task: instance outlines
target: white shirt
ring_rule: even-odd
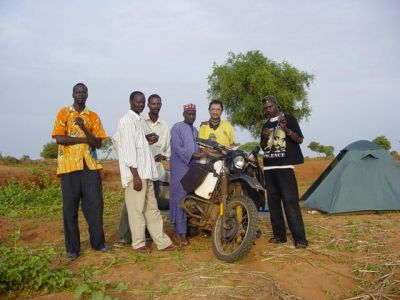
[[[169,159],[170,157],[171,149],[170,145],[171,141],[171,137],[170,130],[168,124],[164,121],[159,119],[155,122],[153,122],[147,114],[144,118],[147,128],[145,128],[145,134],[153,132],[156,133],[159,137],[158,141],[150,146],[150,150],[151,149],[154,156],[161,154],[165,156]],[[161,162],[156,162],[156,165],[159,177],[162,178],[165,172],[164,168]]]
[[[143,120],[138,114],[131,110],[119,120],[118,129],[116,134],[113,138],[118,146],[118,153],[122,187],[127,187],[129,182],[133,180],[133,177],[129,167],[136,168],[141,179],[158,180],[158,174],[154,159],[147,140],[145,136],[145,131],[143,127]]]

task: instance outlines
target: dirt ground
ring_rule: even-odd
[[[0,217],[0,242],[10,244],[9,235],[19,229],[21,233],[18,245],[39,248],[48,245],[59,249],[59,256],[55,264],[77,272],[84,267],[92,269],[97,279],[126,284],[127,288],[123,292],[112,291],[108,294],[121,299],[322,299],[400,299],[400,213],[370,214],[328,215],[316,213],[309,213],[303,210],[303,216],[310,245],[307,249],[295,249],[289,235],[287,244],[274,245],[266,242],[271,235],[269,216],[266,212],[259,215],[260,227],[263,234],[256,242],[250,253],[242,260],[233,264],[227,264],[216,259],[212,252],[209,238],[204,236],[194,237],[187,248],[167,253],[157,251],[153,244],[153,253],[146,255],[135,254],[129,247],[121,248],[112,248],[109,252],[99,253],[92,250],[89,245],[85,221],[81,214],[80,219],[82,250],[81,256],[73,262],[68,262],[65,258],[61,214],[55,218],[42,218],[28,219]],[[38,161],[28,164],[0,165],[0,184],[5,184],[8,178],[15,177],[21,180],[33,180],[43,170],[56,180],[54,161]],[[295,168],[300,190],[301,195],[328,165],[329,159],[306,159],[306,163]],[[120,205],[108,209],[104,217],[104,226],[108,243],[111,247],[118,239],[118,230]],[[106,189],[120,190],[120,185],[117,161],[105,161],[104,165],[103,184]],[[35,295],[36,299],[73,299],[72,293],[64,293],[39,296]],[[165,227],[168,234],[173,234],[165,214]]]

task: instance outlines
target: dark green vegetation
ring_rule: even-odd
[[[376,138],[372,140],[372,142],[380,146],[384,149],[389,151],[391,148],[391,143],[387,138],[386,136],[382,135],[381,136],[377,136]]]
[[[102,145],[100,149],[105,155],[106,153],[105,159],[109,159],[108,158],[113,151],[114,150],[112,141],[111,137],[107,137],[102,141]]]
[[[61,205],[60,194],[57,201],[51,203],[51,189],[58,189],[58,180],[54,177],[55,161],[40,161],[27,164],[15,164],[13,170],[8,164],[3,173],[12,171],[17,178],[12,185],[3,180],[1,189],[14,189],[15,194],[26,192],[22,187],[14,184],[19,180],[27,180],[24,188],[30,187],[33,181],[37,187],[31,198],[36,200],[46,193],[48,201],[41,202],[49,209],[37,208],[31,203],[24,203],[20,212],[12,203],[7,202],[7,209],[0,216],[0,271],[9,269],[14,276],[36,272],[41,279],[41,287],[34,287],[39,284],[30,276],[23,276],[29,285],[15,289],[2,287],[0,299],[41,299],[41,294],[46,299],[107,299],[113,298],[128,299],[223,299],[229,298],[256,299],[261,297],[283,299],[361,299],[371,295],[377,299],[394,299],[400,292],[400,267],[399,246],[400,214],[327,216],[323,214],[309,214],[302,210],[310,245],[306,250],[295,249],[291,241],[278,247],[267,242],[272,233],[268,215],[259,214],[260,228],[263,234],[245,258],[233,264],[226,264],[216,259],[212,252],[210,238],[198,236],[190,240],[189,247],[168,253],[156,251],[154,244],[152,254],[135,253],[129,246],[122,248],[115,248],[105,253],[91,250],[87,229],[82,213],[79,217],[81,232],[82,252],[79,258],[71,262],[66,259],[60,206],[58,213],[53,205]],[[118,183],[113,191],[105,189],[104,224],[107,242],[109,246],[118,240],[118,224],[123,196]],[[296,168],[301,195],[332,160],[324,158],[306,159],[306,163]],[[119,178],[117,161],[102,162],[105,168],[103,184],[112,188],[110,183]],[[42,172],[49,173],[54,181],[43,184]],[[17,172],[19,168],[29,170],[34,176],[28,177]],[[172,228],[164,215],[166,233],[171,234]],[[53,290],[52,283],[57,280],[61,288]],[[13,270],[12,261],[23,269]],[[0,280],[6,277],[1,273]]]
[[[258,141],[251,141],[253,142],[248,142],[239,146],[239,149],[245,151],[246,153],[250,153],[250,152],[255,149],[254,148],[258,146],[258,147],[260,146],[260,142]]]
[[[121,282],[117,284],[112,284],[106,281],[93,280],[92,277],[101,272],[110,265],[115,264],[116,260],[112,260],[107,266],[92,268],[94,267],[85,267],[74,273],[64,267],[58,268],[52,268],[51,263],[59,253],[54,247],[46,247],[40,250],[35,250],[24,247],[8,247],[0,244],[0,296],[2,292],[8,298],[14,298],[23,291],[25,296],[29,296],[37,294],[44,294],[58,292],[73,292],[75,299],[79,299],[89,296],[93,299],[99,299],[110,300],[114,298],[105,294],[106,290],[121,292],[126,289],[126,284]],[[11,237],[18,240],[18,232]]]
[[[43,294],[64,291],[73,292],[76,300],[86,295],[96,299],[113,299],[105,294],[106,289],[113,290],[124,290],[123,283],[114,285],[104,281],[93,280],[91,276],[102,272],[102,268],[107,268],[116,262],[115,258],[106,263],[106,267],[99,267],[93,268],[85,267],[75,273],[63,267],[52,268],[50,263],[64,255],[64,250],[60,248],[46,247],[42,249],[32,249],[25,247],[16,247],[17,242],[20,238],[21,230],[17,230],[9,236],[9,240],[13,242],[13,246],[4,245],[0,242],[0,294],[6,292],[8,298],[14,298],[21,290],[26,294]],[[0,187],[0,215],[10,217],[39,218],[53,219],[60,216],[62,208],[61,192],[59,184],[50,180],[47,175],[41,175],[36,180],[27,183],[11,178],[6,185]],[[105,213],[109,213],[110,208],[120,205],[122,197],[120,192],[104,190]]]
[[[262,105],[261,98],[267,95],[274,95],[278,100],[279,104],[284,112],[295,116],[299,121],[310,116],[311,110],[308,100],[308,94],[307,90],[313,80],[313,75],[297,69],[286,62],[279,63],[267,58],[259,51],[249,51],[244,54],[243,53],[235,54],[230,52],[225,63],[221,65],[214,64],[212,72],[208,79],[209,88],[208,93],[210,99],[219,99],[223,101],[227,115],[232,124],[248,129],[253,135],[258,139],[265,117],[261,108]]]
[[[41,174],[35,181],[27,182],[18,181],[12,178],[8,181],[8,185],[0,186],[0,215],[12,217],[22,216],[29,217],[47,216],[47,217],[60,215],[62,206],[61,190],[58,182],[51,181],[47,174]],[[105,203],[111,204],[106,206],[106,210],[111,205],[119,203],[122,198],[121,192],[117,191],[104,190],[103,193]]]
[[[327,157],[333,157],[334,151],[334,147],[332,146],[326,146],[314,141],[313,141],[309,143],[308,148],[312,151],[319,153],[319,154],[323,154]]]
[[[60,185],[50,181],[47,175],[43,175],[36,181],[25,183],[12,178],[8,180],[8,184],[4,186],[0,186],[0,215],[15,217],[16,216],[27,216],[50,215],[60,212],[62,205]]]
[[[40,156],[46,159],[49,158],[57,158],[58,152],[58,145],[54,142],[49,142],[44,145],[41,154],[40,152]]]
[[[65,269],[51,269],[50,267],[51,257],[55,254],[55,250],[52,248],[45,248],[41,251],[37,251],[23,247],[7,247],[0,244],[0,291],[18,290],[31,289],[36,290],[41,290],[44,292],[56,292],[73,286],[72,273]]]

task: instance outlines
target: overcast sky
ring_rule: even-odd
[[[302,148],[305,155],[313,155],[306,147],[312,141],[335,146],[335,153],[357,139],[372,139],[379,135],[388,136],[394,150],[400,150],[399,106],[400,72],[400,1],[231,1],[127,1],[60,1],[52,0],[12,1],[0,0],[0,152],[4,155],[12,155],[18,158],[25,154],[38,158],[44,144],[51,141],[51,133],[57,111],[62,107],[72,104],[72,86],[78,82],[85,82],[89,89],[88,107],[99,114],[108,135],[115,133],[118,120],[129,108],[129,94],[136,89],[146,94],[157,93],[164,99],[161,115],[171,126],[182,119],[182,104],[192,102],[198,105],[197,125],[208,118],[207,105],[207,77],[211,74],[213,63],[224,64],[229,50],[235,53],[258,49],[267,57],[278,62],[285,60],[299,69],[315,75],[315,80],[309,90],[309,99],[312,109],[311,117],[301,125],[305,138]],[[235,128],[237,141],[243,143],[252,139],[248,133]]]

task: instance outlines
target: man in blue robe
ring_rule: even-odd
[[[174,227],[176,233],[179,237],[181,246],[186,246],[188,243],[186,235],[187,229],[187,219],[186,212],[179,207],[180,202],[186,194],[186,192],[183,188],[180,181],[191,165],[195,163],[195,160],[200,158],[202,155],[199,150],[196,140],[198,133],[197,129],[193,125],[196,118],[196,106],[193,104],[184,105],[184,111],[183,113],[184,121],[176,123],[171,130],[171,146],[170,169],[170,220]]]

